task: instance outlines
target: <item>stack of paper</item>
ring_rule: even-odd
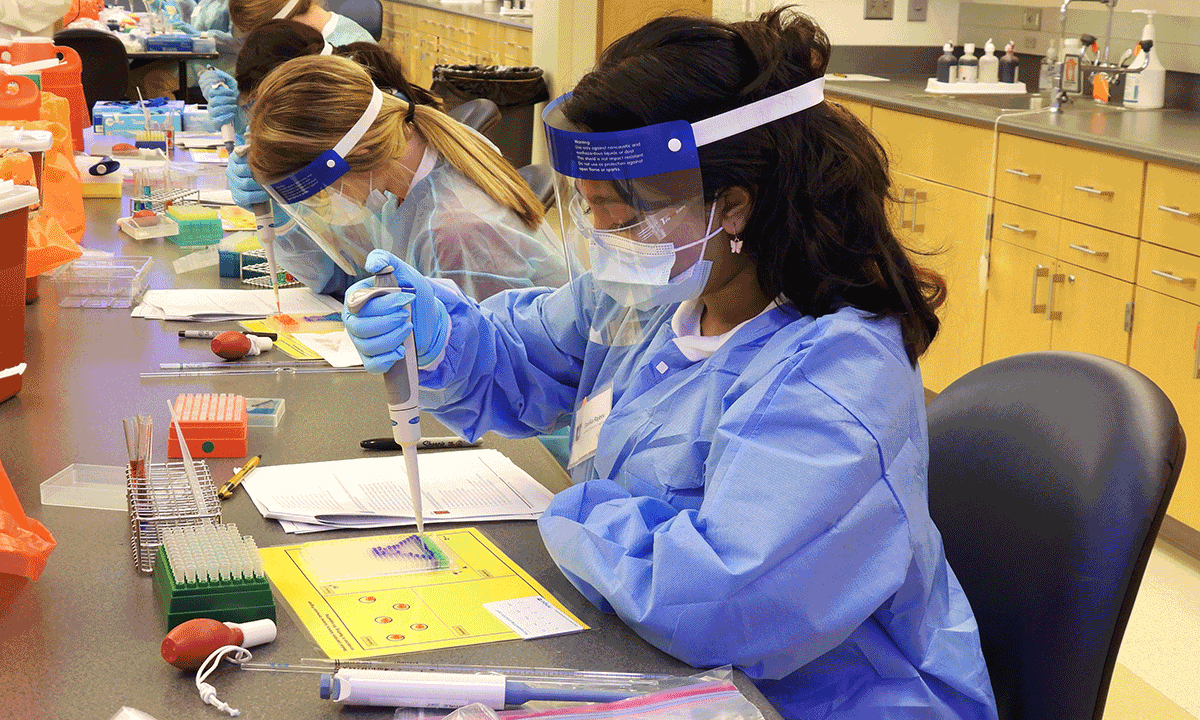
[[[241,484],[264,517],[280,520],[285,531],[299,533],[342,528],[373,528],[415,524],[403,457],[391,456],[275,466],[259,466]],[[547,507],[553,494],[497,450],[476,449],[418,455],[425,523],[525,519],[536,519]]]
[[[146,292],[141,303],[133,309],[131,316],[156,319],[210,322],[268,317],[277,313],[273,291],[269,289],[244,290],[228,289],[153,289]],[[332,297],[313,293],[310,289],[302,287],[280,289],[280,302],[283,313],[291,315],[325,315],[341,312],[342,305]]]

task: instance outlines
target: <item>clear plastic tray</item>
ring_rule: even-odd
[[[249,427],[277,427],[285,411],[285,398],[246,398],[248,421]]]
[[[174,220],[164,214],[156,214],[153,218],[147,217],[123,217],[118,219],[117,223],[121,230],[134,239],[143,240],[177,235],[179,231],[179,226]]]
[[[131,308],[145,291],[149,269],[153,261],[151,257],[139,256],[90,257],[84,256],[60,268],[52,275],[57,287],[59,299],[58,305],[64,307],[113,308]]]
[[[47,505],[127,511],[125,467],[78,464],[71,464],[40,485],[41,504]]]

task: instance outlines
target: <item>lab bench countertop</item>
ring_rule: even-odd
[[[1174,109],[1136,110],[1096,103],[1089,99],[1073,98],[1061,113],[1043,113],[1001,117],[1020,110],[1004,111],[991,105],[1000,97],[1010,98],[1011,106],[1029,110],[1028,98],[1037,93],[1017,96],[944,95],[924,92],[926,77],[890,77],[888,82],[850,82],[828,77],[824,90],[833,99],[842,98],[906,112],[990,128],[1000,119],[999,126],[1002,132],[1167,164],[1189,170],[1200,170],[1200,113]],[[1045,106],[1049,106],[1049,96],[1042,95]]]
[[[479,2],[453,2],[445,3],[438,0],[388,0],[391,4],[427,8],[464,16],[487,20],[527,30],[532,29],[532,16],[506,15],[500,13],[501,3],[497,0],[486,0]]]
[[[286,399],[286,412],[277,428],[250,427],[249,450],[271,465],[378,456],[359,447],[360,440],[386,433],[389,425],[380,377],[361,373],[141,379],[139,374],[166,362],[214,360],[207,340],[179,339],[177,331],[196,324],[131,318],[129,309],[59,308],[53,282],[43,282],[39,300],[26,307],[25,359],[29,366],[20,393],[0,405],[0,459],[28,515],[42,522],[58,540],[41,577],[0,603],[0,717],[57,720],[103,720],[128,705],[161,720],[228,717],[200,701],[191,674],[164,663],[158,651],[166,629],[151,577],[135,571],[130,550],[128,512],[41,505],[38,485],[72,463],[124,466],[127,461],[121,418],[150,412],[155,420],[155,457],[164,452],[168,432],[164,403],[182,393],[225,393]],[[617,617],[599,612],[565,578],[548,555],[533,521],[479,522],[479,529],[592,629],[574,634],[404,654],[399,659],[427,663],[554,667],[690,675],[697,671],[643,641]],[[319,698],[317,676],[240,671],[225,663],[209,680],[221,698],[250,718],[354,718],[382,720],[394,717],[392,708],[345,708]],[[175,275],[170,262],[191,250],[161,240],[135,241],[115,230],[125,200],[96,198],[85,201],[87,248],[155,259],[149,274],[149,287],[239,287],[237,279],[218,279],[215,267]],[[536,439],[511,440],[488,433],[482,447],[498,449],[553,492],[569,486],[567,475]],[[278,522],[264,519],[243,489],[221,504],[222,522],[233,523],[261,547],[288,545],[312,539],[284,534]],[[323,655],[277,595],[278,639],[251,650],[257,661],[289,663]],[[734,683],[772,720],[780,717],[744,674],[734,672]],[[223,483],[242,459],[206,459],[216,482]],[[433,417],[425,416],[422,427],[429,436],[450,434]],[[356,536],[351,530],[319,534],[320,539]],[[232,329],[234,323],[212,323],[203,328]]]

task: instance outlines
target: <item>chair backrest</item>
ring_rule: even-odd
[[[376,41],[381,40],[383,28],[383,9],[380,0],[329,0],[326,7],[331,11],[353,20],[369,32]]]
[[[82,66],[81,79],[89,117],[93,106],[98,100],[124,100],[128,91],[129,79],[129,65],[125,47],[119,39],[111,33],[92,29],[66,29],[54,34],[53,39],[55,44],[71,47],[79,54]]]
[[[1142,576],[1183,461],[1186,443],[1174,407],[1164,393],[1140,372],[1112,361],[1083,353],[1036,352],[990,362],[957,380],[928,405],[930,455],[929,510],[943,537],[946,556],[974,610],[1001,720],[1100,719],[1118,650]]]
[[[554,178],[553,169],[547,164],[529,164],[518,169],[519,173],[530,187],[547,212],[555,205]]]
[[[472,128],[483,134],[501,120],[501,112],[498,106],[494,101],[484,98],[475,98],[461,103],[446,111],[448,115],[459,122]]]

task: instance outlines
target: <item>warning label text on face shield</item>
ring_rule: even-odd
[[[646,157],[642,142],[638,141],[614,145],[597,145],[584,138],[575,138],[574,143],[577,168],[584,173],[611,173],[624,174],[629,169],[644,164]]]

